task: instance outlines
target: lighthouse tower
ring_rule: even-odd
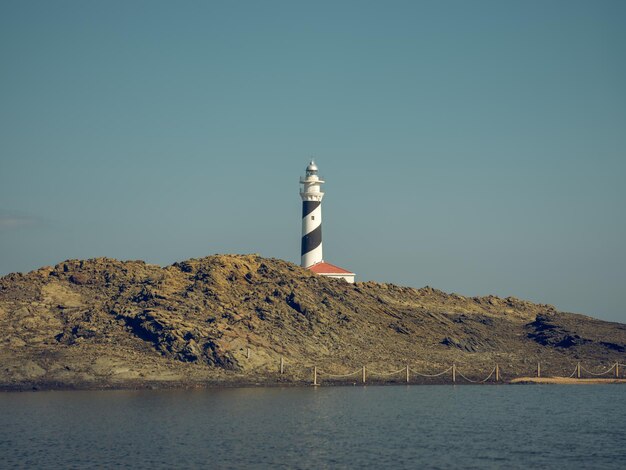
[[[302,219],[301,267],[308,268],[315,264],[322,262],[323,258],[322,253],[322,219],[321,204],[324,194],[321,190],[321,185],[325,182],[318,177],[318,167],[312,159],[306,169],[306,176],[299,179],[302,186],[300,193],[303,202]]]
[[[324,194],[321,190],[321,185],[325,182],[319,178],[317,164],[312,160],[306,168],[306,176],[300,178],[301,189],[300,194],[303,202],[302,221],[301,266],[321,275],[338,279],[343,279],[350,283],[354,282],[355,274],[347,270],[323,261],[322,246],[322,217],[321,204]]]

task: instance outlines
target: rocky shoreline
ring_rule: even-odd
[[[425,374],[441,372],[454,363],[471,378],[484,378],[496,363],[502,370],[502,381],[533,375],[537,362],[542,362],[546,375],[567,377],[579,361],[592,371],[602,371],[616,362],[626,363],[626,325],[558,311],[550,305],[536,304],[511,297],[468,297],[427,287],[419,289],[369,282],[352,284],[319,276],[288,262],[251,255],[218,255],[176,263],[164,268],[139,261],[120,261],[111,259],[71,260],[25,274],[11,274],[0,278],[0,326],[3,332],[0,350],[0,390],[57,389],[178,388],[225,386],[272,386],[311,385],[313,367],[338,376],[363,367],[383,374],[406,366]],[[279,375],[281,357],[285,365],[284,375]],[[416,377],[414,383],[434,383]]]

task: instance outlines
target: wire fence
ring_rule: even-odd
[[[496,363],[487,375],[476,377],[476,371],[459,370],[458,366],[454,364],[438,372],[430,373],[419,370],[415,367],[411,368],[408,364],[396,370],[384,371],[369,368],[364,365],[353,371],[340,374],[321,369],[316,366],[312,366],[313,375],[312,380],[312,385],[320,385],[322,381],[329,383],[350,380],[363,383],[398,382],[414,383],[430,379],[436,379],[440,382],[451,383],[469,383],[473,384],[500,383],[511,381],[516,377],[509,377],[509,380],[503,380],[500,365]],[[542,374],[542,365],[539,361],[534,372],[520,378],[527,378],[532,377],[554,379],[585,379],[594,378],[621,379],[626,381],[626,365],[617,361],[606,367],[601,372],[588,369],[578,362],[570,375],[556,373],[549,375]],[[285,359],[281,355],[280,362],[280,375],[285,373]]]

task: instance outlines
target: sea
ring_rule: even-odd
[[[0,468],[97,468],[320,469],[362,468],[419,469],[423,468],[444,469],[577,468],[626,469],[626,385],[563,385],[403,386],[355,386],[264,388],[222,388],[195,390],[85,391],[0,393]]]

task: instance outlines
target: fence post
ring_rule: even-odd
[[[280,373],[281,375],[284,374],[284,360],[283,356],[281,356],[280,361]]]
[[[364,365],[362,368],[362,382],[365,383],[366,381],[366,370]]]
[[[537,364],[537,376],[538,378],[541,377],[541,366],[539,361]]]
[[[251,348],[247,347],[246,358],[249,359],[250,359],[250,349]]]
[[[500,365],[496,364],[495,371],[495,379],[497,383],[500,379],[500,375],[499,366]]]
[[[452,370],[452,380],[454,384],[456,381],[456,367],[455,363],[453,363]]]
[[[410,379],[409,372],[409,366],[407,363],[406,368],[406,382],[408,385],[409,381],[409,377]]]
[[[577,374],[577,378],[580,379],[581,377],[581,369],[580,362],[578,362],[577,365],[577,370],[576,368]]]
[[[314,380],[313,385],[316,386],[318,385],[317,378],[317,368],[315,365],[314,370]]]
[[[615,365],[615,377],[618,378],[619,378],[619,362],[616,362]]]

